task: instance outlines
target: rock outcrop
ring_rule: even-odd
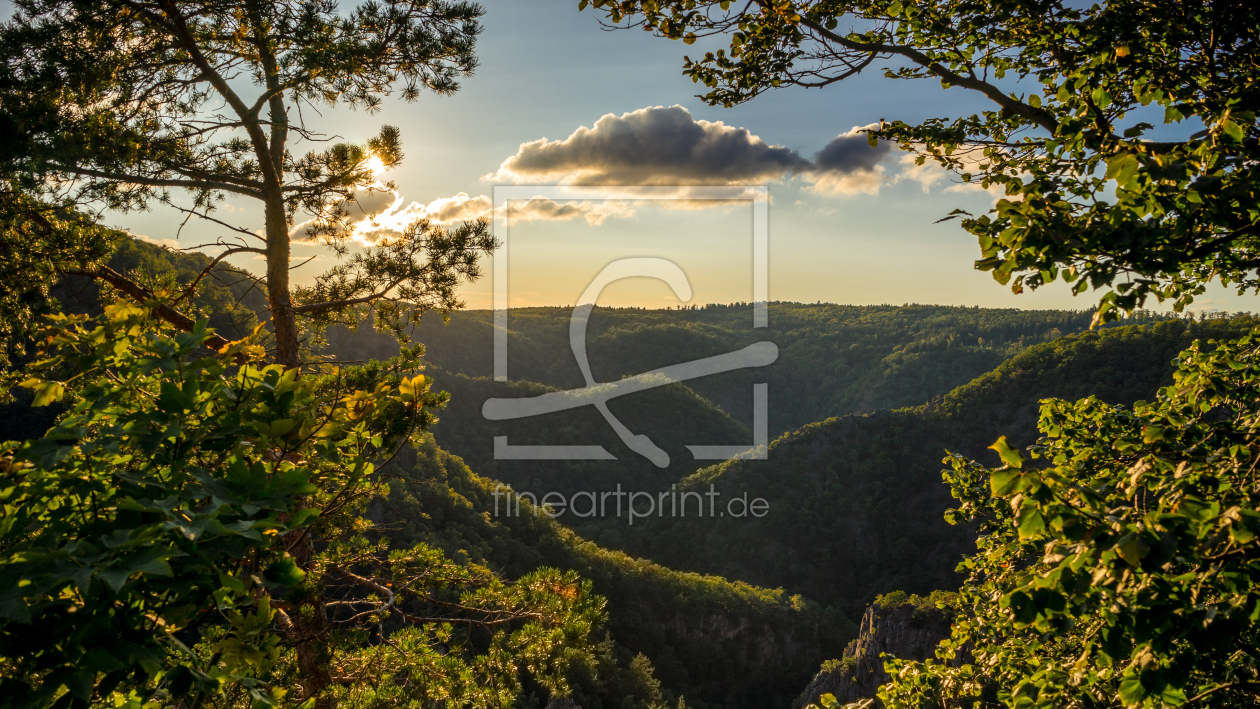
[[[841,658],[827,662],[793,704],[798,709],[818,700],[821,695],[831,693],[842,705],[875,696],[876,689],[889,679],[883,666],[886,659],[892,657],[908,660],[922,660],[933,657],[939,642],[949,636],[953,612],[950,608],[955,595],[938,592],[927,598],[897,592],[883,596],[867,609],[862,618],[859,636],[847,646]],[[957,657],[950,664],[965,662],[965,658]],[[937,602],[943,602],[947,608],[937,608]]]

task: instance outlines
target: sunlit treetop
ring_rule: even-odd
[[[299,315],[326,318],[355,305],[407,301],[394,291],[402,285],[434,297],[413,304],[459,307],[453,290],[425,290],[433,279],[425,266],[434,261],[456,265],[455,279],[476,277],[475,256],[492,248],[486,225],[471,224],[450,234],[435,225],[416,226],[394,240],[408,244],[401,252],[425,254],[435,242],[462,249],[461,254],[436,253],[433,259],[391,264],[389,271],[372,270],[382,259],[353,262],[355,290],[309,288],[296,303],[289,290],[290,241],[303,238],[328,245],[347,255],[350,208],[357,193],[393,186],[377,182],[373,171],[395,166],[403,159],[400,131],[387,125],[363,145],[348,143],[317,130],[321,107],[340,105],[375,113],[390,94],[414,101],[424,90],[450,95],[476,67],[475,47],[483,9],[474,3],[437,0],[370,2],[348,9],[330,1],[285,2],[29,0],[17,2],[13,16],[0,30],[2,69],[0,122],[14,134],[4,151],[15,185],[47,201],[62,203],[67,196],[82,209],[140,210],[159,202],[211,223],[223,233],[221,258],[241,253],[263,254],[268,266],[264,280],[274,327],[276,360],[291,366],[298,363]],[[263,202],[265,226],[233,224],[214,214],[215,205],[234,194]]]

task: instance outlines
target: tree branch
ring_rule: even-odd
[[[217,91],[228,103],[244,123],[264,173],[266,182],[277,185],[281,184],[281,177],[275,170],[275,164],[267,150],[268,142],[255,116],[250,113],[250,109],[232,89],[225,79],[219,74],[204,55],[184,20],[183,16],[170,0],[160,0],[159,4],[171,23],[180,43],[187,52],[195,65],[200,69]]]
[[[878,43],[857,42],[843,37],[808,19],[803,18],[799,21],[820,36],[849,50],[877,54],[882,53],[902,56],[923,67],[952,85],[980,92],[1007,111],[1031,120],[1052,134],[1056,133],[1059,123],[1049,112],[1025,104],[1010,97],[997,87],[977,78],[962,76],[933,60],[922,52],[911,47]],[[756,0],[757,4],[769,12],[775,11],[766,0]]]
[[[392,589],[371,578],[362,576],[341,568],[335,568],[336,574],[358,585],[370,588],[386,595],[389,600],[381,607],[360,613],[345,621],[334,621],[334,623],[345,624],[361,616],[373,614],[385,610],[400,616],[404,621],[418,623],[457,623],[487,627],[491,627],[526,618],[542,618],[541,614],[524,612],[509,614],[505,617],[493,619],[479,620],[472,618],[428,617],[408,614],[396,605],[396,596]],[[481,609],[471,608],[457,604],[441,603],[444,605],[474,612],[486,612]]]
[[[849,70],[841,74],[825,78],[819,77],[819,81],[811,82],[800,80],[793,80],[793,83],[804,88],[822,88],[829,85],[849,78],[858,74],[871,64],[878,55],[877,53],[871,53],[861,62],[855,66],[850,66]]]
[[[234,254],[247,252],[266,255],[266,251],[262,249],[247,247],[235,247],[221,253],[212,260],[189,285],[175,302],[177,304],[182,300],[189,297],[203,278],[219,264],[223,259]]]
[[[307,305],[298,306],[293,309],[295,313],[304,314],[320,313],[326,310],[354,305],[369,303],[385,297],[392,290],[402,283],[403,279],[399,279],[382,290],[372,294],[360,297]]]
[[[62,169],[72,173],[122,182],[159,187],[175,187],[193,190],[223,190],[256,198],[260,198],[261,184],[256,191],[248,187],[235,185],[230,183],[207,180],[182,180],[155,178],[132,175],[117,175],[98,170],[76,166],[63,166]]]
[[[62,272],[68,275],[76,275],[103,280],[139,304],[148,305],[158,298],[152,290],[134,282],[105,265],[101,265],[92,270],[67,270]],[[152,310],[153,314],[160,319],[185,332],[193,332],[197,322],[173,307],[159,302]],[[203,344],[208,348],[217,351],[229,345],[229,341],[219,335],[210,334]],[[237,355],[238,363],[244,364],[246,360],[242,355]]]

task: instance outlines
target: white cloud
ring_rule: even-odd
[[[916,164],[916,155],[907,153],[900,156],[898,162],[901,166],[901,170],[893,178],[893,184],[898,184],[904,182],[911,182],[918,183],[923,193],[929,193],[932,187],[949,177],[949,173],[936,163],[932,161],[926,161],[920,165]]]
[[[360,191],[353,202],[343,204],[352,239],[368,246],[384,238],[401,235],[412,222],[425,218],[443,226],[492,216],[493,206],[490,196],[471,196],[463,192],[450,197],[437,198],[427,204],[413,201],[403,206],[404,198],[396,191],[379,186],[373,190]],[[593,225],[602,224],[608,217],[628,217],[634,213],[622,200],[586,201],[554,201],[539,196],[527,201],[513,201],[509,213],[512,223],[542,220],[555,221],[570,221],[580,218]],[[309,241],[308,229],[314,225],[314,220],[307,220],[292,227],[289,234],[297,241]]]
[[[156,239],[146,235],[140,234],[136,234],[128,232],[132,237],[153,244],[166,247],[172,249],[177,250],[181,248],[178,241],[174,239]]]
[[[951,175],[934,163],[915,165],[913,155],[899,154],[894,175],[885,165],[894,154],[894,144],[882,141],[871,147],[866,133],[878,125],[855,126],[833,138],[810,159],[792,149],[770,144],[746,129],[694,118],[684,107],[649,107],[622,114],[606,114],[589,127],[582,126],[562,140],[539,139],[521,144],[516,153],[503,161],[495,172],[483,176],[482,180],[520,184],[612,187],[609,200],[556,200],[540,197],[511,203],[509,214],[512,222],[582,220],[597,226],[611,217],[629,218],[641,200],[666,209],[694,210],[746,206],[746,200],[703,200],[697,191],[709,186],[757,185],[800,178],[808,192],[825,197],[876,195],[883,186],[912,181],[927,193]],[[377,184],[356,193],[354,201],[344,204],[353,239],[370,245],[387,236],[400,234],[413,221],[424,218],[443,225],[493,216],[490,196],[461,193],[427,202],[406,202],[400,192]],[[946,191],[980,191],[979,185],[952,182]],[[295,226],[290,234],[300,241],[313,222],[308,221]],[[810,210],[828,216],[836,211],[824,205]],[[636,191],[636,187],[658,191],[653,197]],[[809,208],[809,202],[797,200],[796,207]],[[670,199],[661,199],[660,188],[665,188]]]
[[[931,159],[926,160],[922,165],[916,165],[916,155],[905,153],[900,156],[898,162],[902,169],[894,176],[892,183],[912,182],[917,183],[925,194],[941,183],[948,183],[942,191],[950,193],[980,193],[987,192],[995,202],[1006,196],[1004,187],[1000,185],[991,185],[987,188],[982,186],[978,180],[970,182],[962,182],[957,174],[947,170]],[[981,171],[979,160],[964,159],[962,169],[977,174]],[[1020,196],[1007,197],[1016,201]]]
[[[685,196],[689,186],[758,184],[800,178],[809,183],[808,190],[823,195],[876,194],[885,180],[883,162],[891,153],[892,145],[882,141],[872,148],[864,131],[878,125],[856,126],[834,138],[810,160],[790,148],[769,144],[746,129],[697,119],[681,106],[655,107],[602,117],[590,128],[583,126],[561,141],[543,139],[521,144],[516,154],[503,161],[496,172],[483,176],[484,180],[519,184],[680,186],[676,196]],[[661,206],[677,209],[704,209],[720,205],[682,199]]]
[[[491,198],[485,195],[473,197],[461,192],[453,196],[435,199],[426,205],[413,202],[401,209],[394,207],[356,226],[356,238],[373,241],[386,234],[400,234],[413,220],[425,218],[442,225],[492,217],[493,205]],[[627,217],[634,213],[620,200],[592,201],[554,201],[540,196],[526,201],[513,201],[509,206],[508,214],[512,223],[535,221],[570,221],[580,218],[593,225],[602,224],[608,217]]]

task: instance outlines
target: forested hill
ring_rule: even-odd
[[[736,460],[705,468],[678,485],[683,490],[707,490],[711,483],[724,499],[745,494],[771,501],[765,518],[662,518],[639,522],[620,539],[623,550],[671,566],[788,590],[841,609],[855,618],[876,595],[898,589],[916,593],[958,588],[953,569],[963,554],[974,551],[970,529],[948,526],[942,516],[954,503],[940,475],[947,449],[997,465],[997,456],[986,448],[1001,434],[1023,446],[1035,440],[1039,399],[1050,397],[1073,399],[1094,395],[1109,403],[1124,404],[1153,397],[1159,387],[1171,383],[1173,358],[1194,340],[1237,337],[1258,323],[1252,317],[1189,322],[1179,320],[1082,333],[1032,347],[973,381],[929,403],[912,408],[833,418],[806,426],[771,443],[768,460]]]
[[[455,312],[445,325],[436,313],[426,317],[416,336],[424,345],[434,386],[453,395],[433,433],[441,446],[461,456],[475,471],[541,497],[546,491],[566,494],[621,484],[632,490],[662,490],[706,464],[695,460],[684,446],[750,444],[752,382],[770,380],[770,432],[772,437],[829,416],[923,403],[975,378],[1024,348],[1089,327],[1089,314],[1067,311],[1026,311],[914,305],[901,307],[776,303],[769,305],[769,328],[751,328],[751,309],[747,304],[667,310],[595,309],[589,325],[588,350],[596,380],[609,381],[655,368],[736,350],[764,338],[779,346],[779,359],[769,367],[702,378],[613,400],[608,405],[633,433],[645,435],[670,454],[670,466],[663,470],[627,448],[592,407],[509,421],[488,421],[480,410],[490,397],[519,398],[583,384],[569,344],[570,308],[514,309],[509,315],[509,383],[492,382],[492,312],[484,311]],[[493,452],[494,437],[505,437],[510,445],[602,445],[616,461],[497,460]],[[385,359],[398,352],[394,339],[361,326],[355,333],[336,327],[329,332],[329,352],[347,360]],[[605,519],[569,519],[565,523],[608,546],[620,547],[624,528]]]
[[[917,405],[972,380],[1026,347],[1089,328],[1091,314],[1086,311],[1034,311],[926,305],[860,306],[776,302],[769,305],[769,328],[751,328],[751,307],[745,304],[662,310],[595,308],[588,326],[588,353],[596,381],[608,381],[669,365],[732,351],[764,339],[777,344],[780,358],[765,371],[744,370],[690,381],[687,385],[744,424],[751,425],[751,382],[768,380],[774,404],[770,408],[770,429],[773,436],[831,416]],[[508,379],[530,381],[558,388],[581,387],[583,380],[569,345],[570,308],[524,308],[509,311]],[[474,378],[491,376],[493,311],[454,312],[445,326],[437,315],[427,316],[416,337],[426,345],[428,360],[441,369]]]
[[[686,445],[750,444],[753,431],[686,386],[677,383],[609,401],[609,408],[630,431],[647,436],[670,456],[670,466],[661,469],[642,456],[628,450],[608,423],[590,407],[507,421],[487,421],[482,415],[481,404],[490,397],[516,398],[536,395],[554,389],[532,382],[496,383],[485,377],[472,378],[431,367],[435,386],[450,393],[451,401],[432,430],[440,446],[461,456],[478,473],[509,484],[519,491],[558,492],[568,497],[581,490],[610,489],[618,483],[631,490],[662,490],[704,465],[694,460]],[[505,436],[510,445],[599,445],[618,456],[616,460],[495,460],[493,442],[495,436]],[[577,519],[570,517],[566,523],[600,542],[617,546],[620,526],[597,518]]]
[[[494,497],[497,481],[475,474],[459,458],[437,447],[431,440],[399,457],[390,467],[398,476],[389,496],[369,510],[384,535],[403,544],[423,542],[440,547],[457,560],[484,564],[512,579],[543,565],[575,570],[593,582],[595,591],[608,599],[607,640],[589,655],[574,655],[568,675],[576,705],[585,709],[658,709],[687,706],[697,709],[769,709],[787,706],[825,659],[838,656],[856,633],[856,625],[844,615],[798,596],[716,576],[676,571],[649,560],[602,548],[523,503],[521,514],[511,517]]]

